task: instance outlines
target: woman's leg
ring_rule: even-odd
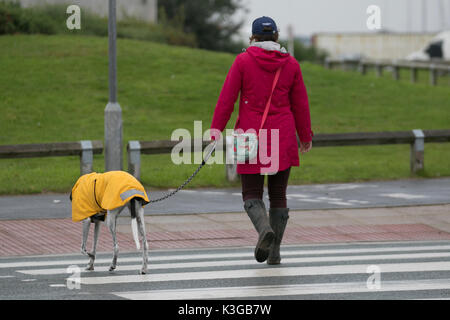
[[[258,262],[263,262],[267,260],[269,254],[269,250],[274,238],[274,233],[270,226],[270,224],[265,206],[263,201],[264,181],[264,176],[259,174],[242,174],[241,177],[242,189],[242,193],[244,204],[244,208],[259,235],[257,244],[254,252],[255,258]]]
[[[268,264],[280,264],[281,260],[280,253],[280,247],[289,215],[288,216],[289,209],[287,208],[286,191],[290,172],[290,168],[279,172],[275,175],[269,176],[268,182],[269,198],[270,202],[269,217],[270,224],[275,234],[275,237],[269,251],[269,255],[267,261]]]
[[[256,174],[241,174],[242,193],[243,201],[254,199],[258,199],[263,200],[264,184],[264,175]]]
[[[290,168],[283,171],[280,171],[274,175],[268,175],[268,189],[270,205],[270,208],[287,208],[286,192],[290,173]]]

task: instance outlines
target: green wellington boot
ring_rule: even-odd
[[[263,262],[267,260],[269,253],[269,249],[274,239],[275,235],[270,225],[269,219],[267,215],[266,209],[263,201],[259,199],[249,199],[244,202],[244,208],[253,224],[255,228],[259,235],[258,241],[254,252],[255,258],[258,262]]]
[[[269,208],[269,218],[271,227],[275,234],[275,238],[271,246],[269,251],[269,255],[267,260],[267,264],[272,265],[280,264],[281,260],[280,253],[280,247],[289,215],[288,216],[289,208]]]

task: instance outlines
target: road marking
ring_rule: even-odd
[[[189,272],[152,274],[144,275],[126,275],[95,277],[85,277],[81,278],[81,284],[88,285],[117,284],[124,283],[165,282],[185,280],[201,280],[224,279],[258,278],[295,276],[299,277],[312,275],[316,276],[321,275],[354,274],[365,274],[367,269],[367,264],[356,264],[354,265],[337,265],[323,266],[301,267],[284,267],[234,270]],[[399,263],[377,264],[382,273],[417,272],[442,271],[450,271],[450,262],[429,262],[413,263]]]
[[[450,250],[450,245],[424,245],[420,246],[407,246],[355,248],[331,249],[304,249],[300,247],[296,249],[287,248],[281,252],[284,256],[293,255],[311,255],[334,254],[361,253],[394,252],[399,252],[437,250]],[[252,258],[254,253],[249,250],[249,252],[233,253],[197,253],[176,255],[158,256],[154,256],[150,251],[149,261],[177,261],[191,259],[204,259],[239,258]],[[50,266],[87,265],[88,257],[80,259],[62,260],[46,260],[30,261],[14,262],[0,263],[0,268],[16,268],[31,267]],[[138,262],[142,261],[142,256],[128,257],[121,257],[119,253],[119,263]],[[111,258],[96,258],[96,264],[111,263]]]
[[[309,202],[320,203],[325,203],[325,202],[329,204],[341,206],[352,206],[355,204],[366,204],[370,203],[368,201],[350,200],[347,201],[340,198],[323,197],[309,198],[308,196],[302,195],[297,195],[293,194],[295,195],[287,195],[287,199],[290,200]]]
[[[402,193],[392,193],[390,194],[380,194],[380,196],[395,198],[402,199],[410,200],[415,199],[420,199],[427,198],[427,196],[423,195],[417,195]]]
[[[228,195],[229,193],[221,191],[198,191],[201,192],[202,194],[209,195]]]
[[[370,201],[355,200],[348,200],[349,203],[365,204],[368,204],[369,202]]]
[[[343,256],[310,257],[294,258],[283,258],[283,262],[285,265],[289,263],[307,263],[330,262],[355,261],[374,260],[386,260],[401,259],[406,260],[410,259],[445,258],[450,257],[450,253],[407,253],[399,254],[377,255],[365,255]],[[231,260],[209,261],[177,263],[164,263],[152,264],[150,259],[148,267],[149,270],[170,269],[202,268],[228,266],[235,266],[254,265],[255,263],[254,259],[248,259]],[[49,268],[45,269],[16,270],[20,273],[30,275],[43,275],[66,274],[67,270],[64,268]],[[140,268],[141,264],[131,265],[122,265],[118,264],[117,271],[126,271],[137,270]],[[97,271],[106,271],[109,269],[109,265],[94,268]],[[81,272],[90,272],[85,270],[81,270]]]
[[[353,204],[352,203],[344,202],[332,201],[327,202],[330,204],[345,206],[353,206]]]
[[[85,292],[99,292],[129,299],[185,300],[199,299],[256,298],[264,299],[321,295],[325,298],[338,294],[352,294],[364,293],[377,298],[380,291],[396,298],[403,297],[448,298],[450,287],[450,242],[379,242],[381,243],[350,245],[345,244],[310,246],[291,245],[283,247],[283,265],[273,266],[255,263],[251,247],[228,249],[180,250],[172,251],[168,250],[151,252],[148,275],[138,275],[142,259],[141,255],[127,255],[120,259],[116,274],[107,272],[111,258],[101,254],[102,259],[97,258],[96,272],[83,272],[77,279]],[[19,285],[42,279],[51,289],[67,288],[66,279],[60,279],[70,277],[65,267],[76,258],[72,255],[59,255],[44,258],[49,264],[44,267],[15,269],[16,275],[21,273],[25,279],[16,278]],[[376,286],[371,286],[375,273],[381,274]],[[33,262],[25,257],[5,261]],[[426,275],[433,272],[442,278],[434,280]],[[377,266],[377,271],[371,272],[369,266]],[[83,264],[87,263],[88,258],[82,257]],[[136,263],[121,264],[125,260]],[[421,273],[421,280],[414,276]],[[434,291],[430,295],[425,290]],[[105,261],[104,265],[99,264],[101,260]],[[39,257],[32,257],[39,262]]]
[[[450,279],[434,279],[432,280],[392,281],[383,281],[381,285],[380,289],[369,289],[365,282],[324,283],[288,285],[253,286],[225,287],[186,289],[164,290],[156,290],[129,292],[118,292],[112,293],[123,298],[135,300],[171,300],[210,299],[233,298],[301,295],[327,294],[379,292],[404,291],[437,290],[446,290],[450,289]]]
[[[413,299],[416,300],[450,300],[450,298],[427,298],[425,299]]]
[[[316,198],[320,200],[331,201],[341,201],[344,199],[338,198],[322,197],[318,197]]]
[[[323,202],[323,201],[315,199],[302,198],[300,199],[294,199],[298,201],[310,202],[314,202],[316,203]]]
[[[313,187],[317,189],[323,190],[323,189],[332,191],[347,190],[352,190],[360,188],[375,187],[379,187],[376,185],[366,184],[362,185],[356,184],[343,184],[339,185],[317,185]]]

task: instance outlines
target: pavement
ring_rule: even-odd
[[[292,186],[288,187],[288,205],[291,209],[290,216],[283,243],[287,245],[385,241],[421,241],[450,240],[450,178],[435,179],[417,179],[381,182]],[[145,220],[150,249],[204,248],[215,247],[250,246],[256,244],[257,236],[249,219],[242,208],[242,198],[238,189],[198,189],[182,191],[170,199],[147,207]],[[70,220],[70,202],[66,193],[22,196],[0,196],[0,256],[36,255],[78,253],[80,248],[82,226]],[[122,252],[136,250],[131,234],[129,214],[125,212],[118,222],[118,242]],[[97,252],[112,252],[111,234],[103,224]],[[154,199],[168,191],[150,191],[150,197]]]

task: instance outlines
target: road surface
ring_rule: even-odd
[[[259,300],[274,299],[450,299],[450,241],[431,241],[427,242],[388,242],[309,245],[291,245],[282,247],[283,263],[277,267],[253,261],[253,247],[239,247],[175,250],[155,250],[150,252],[149,274],[145,275],[138,274],[141,261],[140,252],[119,254],[117,270],[113,273],[107,271],[112,254],[98,254],[95,271],[83,271],[88,260],[80,254],[0,258],[0,281],[2,285],[0,299],[142,299],[174,300],[211,299],[255,299]]]
[[[378,182],[289,186],[287,192],[288,207],[292,210],[346,209],[443,204],[450,204],[450,178],[441,178],[439,179],[418,179]],[[206,189],[182,190],[171,198],[146,206],[145,215],[169,214],[243,212],[241,189],[231,188],[233,189]],[[68,194],[43,194],[45,195],[0,196],[0,219],[7,220],[14,219],[71,218],[71,205]],[[150,199],[157,199],[169,191],[149,191]]]

